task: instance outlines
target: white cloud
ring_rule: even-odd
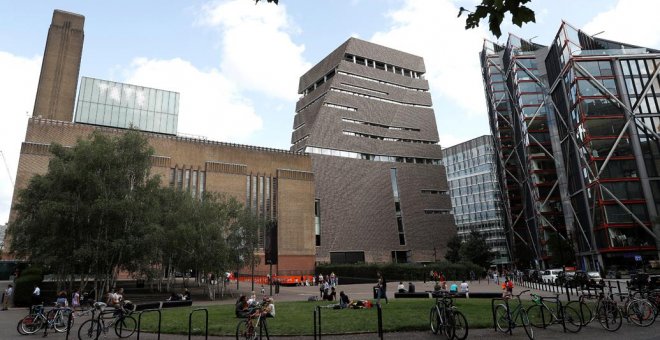
[[[242,142],[251,134],[262,128],[262,120],[255,112],[251,102],[240,95],[235,85],[217,70],[202,71],[198,69],[189,62],[178,58],[165,60],[137,58],[125,72],[127,83],[180,92],[179,119],[178,129],[180,132],[201,135],[213,140]]]
[[[0,164],[0,225],[8,220],[13,190],[13,186],[10,180],[10,176],[15,182],[21,143],[24,139],[27,125],[28,116],[32,113],[41,64],[41,57],[25,58],[13,55],[9,53],[0,51],[0,92],[2,100],[2,122],[0,126],[0,148],[6,159],[10,174],[8,174],[4,164]]]
[[[298,78],[312,66],[301,57],[305,46],[293,43],[290,35],[299,30],[287,15],[285,4],[274,5],[265,3],[256,5],[251,1],[239,0],[227,1],[215,2],[203,7],[203,15],[200,22],[205,25],[218,28],[222,35],[221,71],[228,78],[234,81],[244,90],[259,92],[272,97],[293,102],[297,99]]]
[[[660,47],[660,26],[657,22],[658,13],[660,13],[660,2],[656,0],[619,0],[617,4],[609,9],[596,15],[592,20],[582,27],[585,32],[589,34],[593,34],[604,31],[599,37],[646,47],[656,48]]]
[[[406,0],[402,8],[386,14],[393,23],[388,31],[375,33],[370,41],[415,54],[424,58],[427,70],[426,76],[434,98],[434,106],[438,115],[442,102],[449,102],[459,106],[466,115],[483,115],[485,120],[486,105],[484,98],[478,54],[482,47],[484,38],[491,35],[482,27],[469,30],[465,30],[465,17],[457,18],[458,8],[451,0]]]
[[[456,136],[453,134],[440,134],[439,139],[440,137],[440,144],[443,150],[444,149],[462,143],[466,141],[466,138]]]

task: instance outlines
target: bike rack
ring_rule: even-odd
[[[505,332],[512,336],[511,318],[510,311],[510,307],[508,301],[508,299],[500,298],[494,298],[492,299],[491,300],[491,308],[493,320],[493,326],[495,331],[497,331],[497,327],[495,309],[495,302],[498,301],[503,301],[507,309],[508,318],[509,320],[508,330],[509,331]]]
[[[318,339],[320,340],[322,336],[321,333],[321,306],[316,306],[313,312],[314,325],[313,328],[314,336],[314,340],[316,340],[318,335]],[[378,337],[382,340],[384,336],[382,317],[382,309],[380,305],[376,303],[377,315],[377,331]]]
[[[560,313],[562,317],[561,319],[561,323],[563,330],[565,334],[567,330],[566,331],[565,316],[563,310],[563,305],[559,297],[558,293],[557,296],[539,296],[541,303],[545,300],[553,300],[552,304],[555,304],[556,308],[556,312],[559,317]],[[543,325],[543,329],[547,328],[545,321],[545,316],[544,309],[540,307],[541,311],[541,317]],[[551,316],[550,317],[552,320]]]
[[[192,310],[189,314],[188,335],[188,339],[190,340],[192,336],[192,317],[195,312],[204,312],[205,316],[205,339],[208,339],[208,309],[206,308],[199,308]]]
[[[143,315],[144,314],[152,312],[157,312],[158,314],[158,326],[157,331],[158,337],[156,337],[160,340],[161,330],[161,326],[162,314],[160,309],[148,309],[140,312],[138,316],[137,329],[137,340],[141,339],[140,338],[141,328],[141,319]]]

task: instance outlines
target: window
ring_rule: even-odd
[[[410,255],[410,251],[393,251],[391,252],[392,262],[395,263],[408,263],[409,261]]]
[[[320,200],[316,198],[315,203],[315,242],[316,246],[320,246],[321,244],[321,232],[320,227],[321,229],[320,220]]]
[[[351,252],[330,252],[330,262],[333,264],[348,264],[365,263],[365,258],[363,251],[353,251]]]
[[[404,228],[403,215],[400,202],[397,179],[397,168],[391,168],[390,171],[391,182],[393,193],[394,200],[395,204],[395,215],[397,223],[397,228],[399,239],[400,245],[405,245],[405,232]]]

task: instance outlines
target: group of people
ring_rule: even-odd
[[[261,305],[258,304],[257,298],[255,292],[252,292],[250,298],[244,295],[240,296],[235,305],[235,313],[236,317],[243,318],[249,317],[251,318],[263,314],[267,317],[274,317],[276,312],[275,309],[274,301],[272,297],[264,296]]]
[[[315,284],[322,285],[327,283],[330,286],[334,287],[338,285],[338,277],[334,272],[330,272],[332,273],[328,275],[326,273],[325,277],[322,273],[319,273],[318,278],[319,279],[312,283]]]
[[[165,301],[188,301],[192,300],[191,294],[189,290],[185,288],[183,293],[179,293],[171,292],[171,293],[170,297]]]

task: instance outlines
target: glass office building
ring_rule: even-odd
[[[103,126],[122,128],[134,128],[144,131],[175,135],[177,131],[179,102],[179,93],[98,79],[83,77],[81,81],[76,108],[75,122]]]
[[[509,248],[505,234],[505,219],[496,168],[495,153],[492,136],[486,135],[448,148],[443,150],[443,158],[446,168],[452,204],[453,213],[459,236],[464,239],[474,230],[486,236],[487,243],[496,254],[493,264],[501,265],[509,263]]]

